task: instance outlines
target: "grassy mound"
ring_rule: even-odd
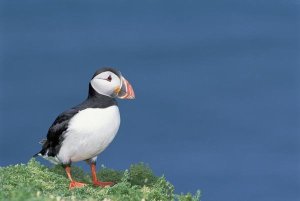
[[[112,187],[100,188],[91,185],[90,175],[85,173],[82,169],[73,166],[72,169],[73,178],[90,184],[83,188],[70,190],[68,188],[69,181],[66,177],[64,170],[61,166],[54,166],[52,169],[42,165],[33,158],[26,164],[20,164],[12,166],[0,167],[0,200],[5,200],[24,201],[28,200],[33,201],[67,201],[86,200],[90,201],[94,200],[117,201],[142,201],[151,200],[169,201],[173,200],[186,201],[197,201],[200,197],[199,190],[194,196],[189,194],[174,195],[174,186],[167,181],[164,177],[158,177],[153,174],[150,168],[142,163],[133,165],[128,170],[122,171],[118,171],[106,168],[102,168],[97,174],[104,181],[112,181],[118,183]]]

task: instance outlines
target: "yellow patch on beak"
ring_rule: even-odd
[[[120,94],[118,93],[122,90],[121,89],[120,87],[116,87],[114,91],[115,93],[116,94]]]

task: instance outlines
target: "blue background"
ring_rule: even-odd
[[[1,105],[1,129],[0,166],[22,162],[26,163],[34,153],[40,150],[38,142],[46,135],[48,128],[59,113],[81,102],[87,95],[88,82],[95,70],[102,66],[113,66],[119,69],[134,87],[137,99],[133,101],[119,101],[122,119],[122,124],[116,139],[98,159],[98,163],[117,169],[127,169],[130,164],[141,161],[148,162],[158,176],[163,174],[176,186],[176,192],[194,192],[201,188],[204,201],[230,200],[259,201],[300,200],[300,164],[299,63],[300,44],[299,17],[299,0],[261,1],[256,0],[202,1],[137,1],[1,1]]]

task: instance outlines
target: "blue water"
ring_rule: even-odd
[[[194,192],[201,188],[204,201],[251,201],[300,201],[300,108],[299,57],[300,53],[299,4],[298,0],[266,1],[251,0],[241,1],[136,1],[1,1],[0,23],[1,35],[1,85],[0,89],[1,133],[0,166],[28,161],[30,157],[40,149],[38,142],[46,135],[49,126],[60,112],[79,103],[86,97],[88,82],[96,69],[105,65],[117,67],[134,87],[137,99],[133,101],[119,101],[122,119],[122,124],[116,139],[99,158],[98,163],[117,169],[127,169],[130,164],[141,161],[148,162],[158,176],[163,174],[176,186],[176,192]]]

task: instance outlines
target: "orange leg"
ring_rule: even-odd
[[[70,181],[69,188],[69,189],[78,188],[84,187],[86,184],[84,183],[74,181],[71,176],[71,170],[70,166],[66,166],[65,169],[65,170]]]
[[[111,186],[115,183],[111,182],[102,182],[97,179],[96,170],[96,165],[95,163],[91,163],[90,166],[91,167],[92,179],[94,185],[97,186],[103,187],[107,186]]]

